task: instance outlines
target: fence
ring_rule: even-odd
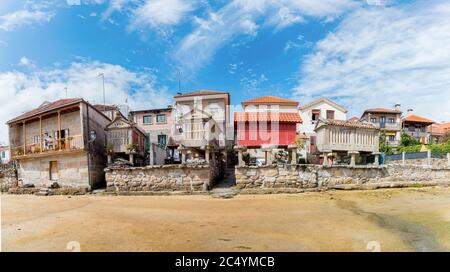
[[[381,163],[392,164],[420,164],[420,163],[436,167],[450,167],[450,153],[445,153],[426,151],[428,152],[416,152],[396,154],[388,155],[382,154],[381,159]]]
[[[399,154],[385,155],[385,162],[390,161],[403,160],[403,154],[404,154],[404,158],[405,160],[412,159],[424,159],[428,157],[428,152],[412,152],[410,153],[401,153]],[[445,158],[445,155],[444,156]]]

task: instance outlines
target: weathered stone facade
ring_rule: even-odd
[[[450,168],[440,168],[392,165],[382,166],[332,166],[310,165],[290,165],[272,165],[259,167],[255,166],[245,166],[236,168],[236,187],[245,191],[263,192],[266,191],[277,191],[277,189],[313,190],[336,189],[370,189],[382,187],[397,187],[414,186],[417,184],[427,185],[446,184],[450,184]]]
[[[156,192],[173,191],[192,192],[205,191],[211,188],[213,177],[211,169],[209,165],[154,165],[152,166],[119,168],[121,167],[112,167],[105,169],[106,174],[107,188],[107,192]]]
[[[3,192],[7,192],[10,188],[19,186],[18,185],[17,174],[16,170],[11,168],[12,169],[7,169],[3,171],[0,171],[0,191]]]

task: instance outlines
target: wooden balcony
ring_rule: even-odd
[[[11,147],[11,157],[14,159],[18,159],[30,157],[37,157],[50,155],[54,154],[67,153],[76,151],[80,151],[84,150],[84,140],[82,135],[77,135],[75,136],[70,136],[57,140],[42,141],[42,143],[35,143],[24,145]]]

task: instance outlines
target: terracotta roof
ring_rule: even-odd
[[[183,94],[181,93],[177,94],[174,96],[175,98],[182,97],[196,96],[207,95],[224,94],[230,95],[228,94],[230,93],[221,91],[205,90],[196,90],[198,91],[194,91],[187,93]]]
[[[436,135],[437,134],[444,134],[448,131],[450,130],[450,122],[446,123],[436,123],[431,125],[427,127],[427,132],[429,132]]]
[[[234,122],[255,122],[259,121],[268,122],[275,121],[293,123],[301,123],[302,119],[298,113],[276,112],[234,112]]]
[[[359,120],[359,118],[357,117],[353,117],[349,119],[346,121],[353,122],[358,122]]]
[[[117,108],[117,106],[113,105],[106,105],[98,104],[93,106],[98,110],[103,111],[109,111],[116,110]]]
[[[364,113],[401,113],[401,111],[396,109],[382,108],[369,108],[364,111]]]
[[[54,110],[65,107],[71,105],[79,103],[83,101],[83,99],[79,98],[73,98],[71,99],[63,99],[52,102],[42,104],[41,106],[37,108],[27,112],[7,122],[8,124],[26,119]]]
[[[405,122],[413,122],[420,123],[431,124],[435,122],[431,120],[426,118],[411,114],[401,119]]]
[[[252,99],[242,102],[242,105],[257,104],[274,104],[287,105],[298,106],[299,103],[297,101],[289,99],[273,96],[265,96],[261,97]]]
[[[326,119],[319,119],[324,123],[330,125],[342,126],[346,127],[365,128],[376,129],[376,127],[372,124],[368,122],[363,122],[359,121],[357,122],[353,122],[348,120],[344,120]]]

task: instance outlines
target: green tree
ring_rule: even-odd
[[[379,150],[384,153],[387,154],[393,154],[392,147],[388,145],[386,140],[386,136],[384,132],[383,131],[380,135],[379,140]]]
[[[420,145],[420,142],[417,140],[413,138],[409,135],[407,133],[403,132],[401,135],[400,145],[404,147],[409,146]]]

